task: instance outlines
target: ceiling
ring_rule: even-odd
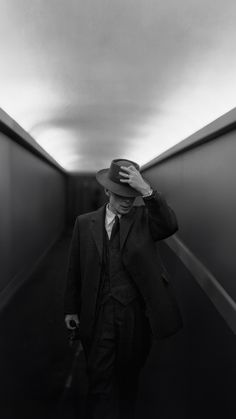
[[[14,119],[68,172],[91,172],[108,166],[113,158],[127,158],[144,164],[231,109],[235,107],[236,93],[236,4],[235,0],[73,0],[0,0],[0,107]]]

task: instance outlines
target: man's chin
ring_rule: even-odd
[[[121,214],[126,214],[130,212],[131,208],[132,207],[126,207],[128,208],[122,207],[120,207],[119,212]]]

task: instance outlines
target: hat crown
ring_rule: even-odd
[[[139,165],[132,161],[125,159],[114,159],[111,163],[110,168],[104,169],[97,172],[96,177],[97,181],[105,188],[109,190],[115,194],[126,197],[136,197],[142,194],[133,188],[126,182],[122,182],[120,181],[126,179],[118,172],[122,171],[121,166],[129,167],[134,166],[139,172],[140,168]]]
[[[114,182],[120,184],[120,180],[125,178],[119,173],[122,169],[121,168],[121,166],[130,167],[128,166],[133,166],[138,170],[140,169],[138,164],[132,161],[124,159],[114,159],[116,160],[112,160],[108,173],[108,178]]]

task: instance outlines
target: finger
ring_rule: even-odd
[[[69,330],[73,330],[76,329],[76,326],[72,326],[71,327],[70,322],[66,322],[66,326]]]
[[[139,171],[134,167],[136,166],[130,165],[129,168],[131,171]]]
[[[69,322],[70,326],[73,328],[77,327],[77,321],[73,319],[72,318]]]
[[[139,174],[139,171],[132,165],[128,166],[128,168],[130,173],[134,172],[138,172]]]
[[[129,183],[130,181],[130,179],[120,179],[120,182],[125,183]]]
[[[126,167],[128,166],[120,166],[122,170],[124,170],[128,173],[130,173],[132,171],[131,168],[133,166]]]
[[[77,326],[77,324],[78,320],[73,319],[69,318],[65,320],[66,326],[69,330],[72,330],[76,328]]]
[[[129,174],[128,173],[120,172],[119,173],[119,174],[125,177],[129,177]]]

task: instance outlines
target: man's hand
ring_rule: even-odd
[[[124,179],[120,179],[120,182],[129,184],[130,186],[136,190],[142,194],[140,195],[145,195],[150,193],[151,189],[150,185],[145,181],[140,173],[135,167],[131,165],[130,167],[121,166],[122,171],[119,172],[120,176],[124,176]]]
[[[66,314],[65,318],[65,322],[66,326],[69,330],[73,330],[77,328],[78,326],[79,328],[79,319],[77,314]]]

